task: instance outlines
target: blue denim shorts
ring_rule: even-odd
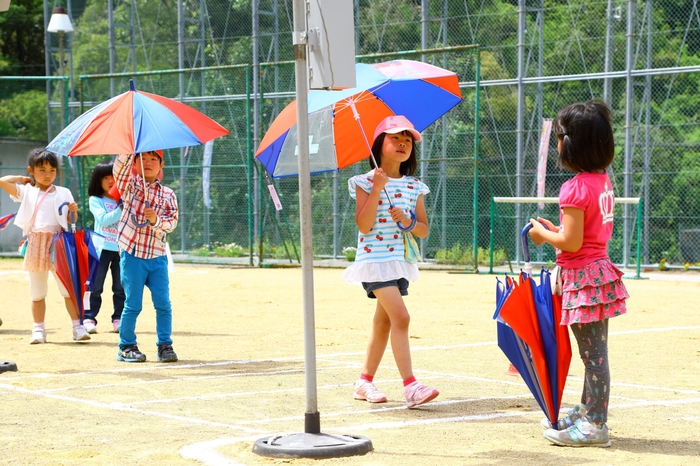
[[[407,279],[403,278],[399,278],[399,279],[382,282],[362,282],[362,285],[365,290],[367,294],[368,298],[377,299],[373,291],[380,288],[389,287],[396,287],[399,289],[401,296],[408,296],[408,291],[409,283]]]

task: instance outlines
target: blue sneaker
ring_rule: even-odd
[[[119,349],[117,356],[117,361],[132,362],[142,362],[146,361],[146,355],[140,352],[136,345],[130,345]]]

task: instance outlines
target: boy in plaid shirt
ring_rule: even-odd
[[[128,154],[118,155],[114,163],[113,174],[123,202],[123,209],[118,228],[121,279],[126,297],[120,325],[120,339],[117,360],[128,362],[144,362],[147,356],[138,350],[135,332],[136,320],[142,309],[144,285],[150,289],[156,313],[157,359],[163,362],[173,362],[179,360],[172,347],[172,313],[169,291],[168,263],[166,253],[166,235],[176,228],[178,220],[178,209],[176,196],[171,189],[162,185],[157,177],[163,166],[162,154],[153,151],[134,155]],[[136,225],[145,221],[148,225],[140,226]]]

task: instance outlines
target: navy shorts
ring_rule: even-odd
[[[382,282],[362,282],[362,285],[365,290],[367,294],[368,298],[376,299],[374,292],[374,290],[386,287],[396,287],[399,289],[401,296],[407,296],[409,283],[407,279],[403,278],[399,278],[399,279]]]

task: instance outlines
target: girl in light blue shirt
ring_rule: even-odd
[[[88,189],[89,199],[89,208],[95,219],[95,231],[104,238],[104,245],[100,255],[100,261],[98,270],[90,300],[90,310],[85,310],[84,325],[88,333],[96,333],[97,318],[102,302],[101,296],[107,272],[111,270],[113,300],[113,312],[111,317],[113,332],[118,333],[121,316],[125,300],[125,293],[121,283],[120,270],[120,259],[117,241],[117,227],[122,213],[121,202],[114,196],[112,188],[115,182],[112,172],[113,162],[102,162],[95,167]]]

